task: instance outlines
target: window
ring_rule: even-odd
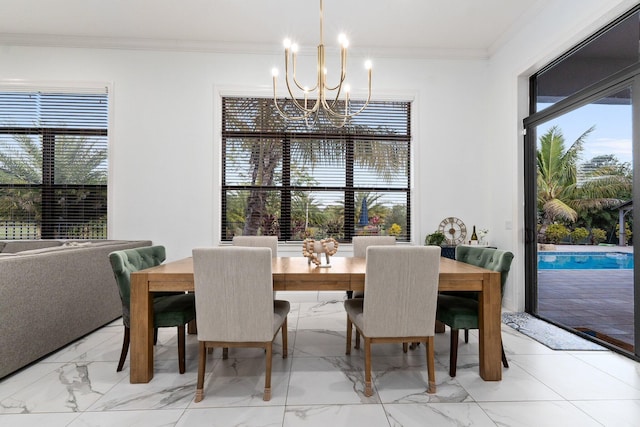
[[[226,98],[222,99],[222,240],[230,240],[235,235],[277,235],[281,241],[301,240],[307,237],[319,238],[332,237],[339,241],[350,242],[353,235],[395,235],[399,241],[408,241],[410,237],[410,102],[371,102],[366,110],[341,129],[330,126],[321,117],[313,123],[285,122],[275,110],[272,98]]]
[[[49,89],[0,86],[0,239],[21,239],[84,238],[101,239],[107,237],[107,144],[108,100],[106,88],[97,89]]]

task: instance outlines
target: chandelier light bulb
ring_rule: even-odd
[[[297,43],[294,43],[291,45],[291,49],[293,53],[297,53],[299,49],[299,47]]]
[[[279,73],[279,72],[278,68],[274,68],[276,67],[272,68],[272,76],[274,77],[278,77]]]
[[[370,70],[372,69],[372,61],[370,60],[366,60],[364,64],[365,68],[365,69]]]
[[[283,42],[285,49],[289,49],[291,47],[292,43],[291,39],[287,38],[285,38]]]
[[[350,85],[345,83],[344,88],[345,93],[350,93],[351,89]]]
[[[347,48],[349,43],[347,37],[346,39],[346,35],[343,33],[341,33],[338,38],[338,41],[340,45],[344,48]]]

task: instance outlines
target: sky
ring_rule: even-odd
[[[607,154],[614,154],[619,161],[632,164],[632,114],[631,105],[593,104],[587,105],[541,125],[537,129],[538,138],[542,135],[551,127],[556,125],[561,129],[565,139],[565,148],[567,148],[589,128],[595,125],[595,130],[585,139],[582,162],[586,162],[597,156]]]

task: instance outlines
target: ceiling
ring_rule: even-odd
[[[165,49],[207,51],[266,52],[270,53],[282,51],[281,42],[287,36],[296,39],[300,45],[314,50],[319,41],[319,0],[12,0],[0,0],[0,44],[85,47]],[[460,57],[489,57],[515,31],[551,0],[325,0],[324,5],[324,38],[326,47],[337,46],[337,34],[344,31],[350,39],[350,48],[361,50],[367,54]]]

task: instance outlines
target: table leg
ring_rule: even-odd
[[[131,333],[130,340],[130,383],[148,383],[153,377],[153,306],[152,295],[149,291],[148,278],[146,274],[142,273],[131,273],[130,324]]]
[[[480,376],[487,381],[498,381],[502,379],[501,351],[501,306],[500,273],[486,273],[483,278],[483,291],[479,293],[479,350]]]

